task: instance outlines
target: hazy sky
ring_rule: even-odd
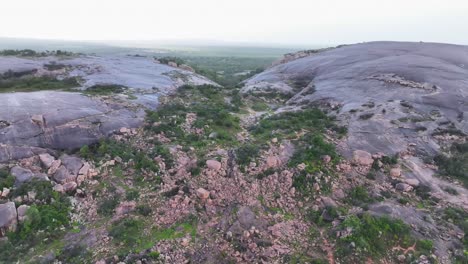
[[[443,42],[468,44],[468,0],[283,0],[129,0],[2,0],[0,20],[0,37],[15,37],[82,40],[208,40],[235,42],[293,44],[335,44],[379,40],[398,40]]]

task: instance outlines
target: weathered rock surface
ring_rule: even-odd
[[[145,107],[153,108],[157,106],[159,93],[164,93],[173,91],[178,87],[185,84],[215,84],[206,78],[189,71],[155,63],[149,58],[122,56],[80,56],[80,57],[60,60],[61,64],[67,65],[67,71],[57,73],[48,72],[44,66],[58,58],[50,57],[29,59],[12,57],[0,57],[0,74],[8,71],[17,72],[29,72],[35,75],[52,75],[60,78],[71,77],[81,77],[83,89],[98,84],[114,84],[126,86],[134,92],[135,100],[130,100],[123,94],[119,100],[110,102],[100,98],[92,98],[76,93],[56,91],[45,91],[26,93],[8,93],[0,94],[1,109],[0,114],[0,142],[9,146],[9,153],[0,146],[0,161],[10,160],[15,156],[21,156],[20,150],[24,152],[39,150],[16,149],[20,146],[40,147],[58,149],[75,149],[87,144],[94,143],[123,127],[134,128],[141,125],[145,115],[144,111]],[[10,148],[16,148],[13,153]]]
[[[347,148],[343,151],[350,157],[353,150],[360,149],[373,153],[377,152],[392,153],[405,150],[409,143],[415,143],[418,150],[433,154],[438,150],[437,143],[426,137],[439,128],[438,122],[447,121],[456,128],[468,134],[468,92],[465,85],[468,81],[468,46],[429,43],[383,42],[372,42],[346,46],[322,52],[287,62],[270,68],[246,81],[242,92],[262,93],[279,92],[293,96],[288,102],[289,108],[295,108],[312,103],[338,107],[338,117],[348,128]],[[423,121],[416,124],[411,122],[401,123],[394,121],[409,116],[414,116]],[[417,127],[425,127],[425,131]]]
[[[33,179],[42,180],[48,180],[48,176],[42,173],[33,173],[31,170],[27,169],[17,166],[16,166],[11,169],[10,173],[15,177],[15,185],[18,186],[25,182],[30,181]]]
[[[31,157],[35,155],[48,152],[48,150],[41,148],[36,147],[20,146],[16,146],[1,144],[0,142],[0,162],[6,162],[10,160],[17,160]],[[1,132],[1,127],[0,130]]]

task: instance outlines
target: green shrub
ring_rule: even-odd
[[[139,191],[134,189],[127,191],[126,196],[126,200],[129,201],[137,200],[140,196]]]
[[[250,162],[254,162],[257,157],[258,157],[260,152],[259,147],[252,144],[245,144],[247,145],[243,145],[236,149],[235,154],[236,157],[236,161],[239,165],[244,166],[248,165]]]
[[[114,213],[114,209],[116,208],[120,201],[120,198],[117,196],[113,195],[111,196],[106,198],[102,201],[99,204],[97,212],[105,216],[110,216]]]
[[[367,255],[377,258],[384,255],[394,246],[401,245],[399,246],[406,247],[411,246],[414,241],[414,239],[410,237],[410,228],[400,220],[396,220],[385,217],[376,217],[369,214],[364,214],[358,217],[353,215],[346,218],[341,225],[342,229],[348,227],[352,229],[351,235],[339,239],[337,244],[338,248],[338,253],[343,256],[349,255],[354,251],[360,251],[362,259]],[[355,242],[355,249],[349,247],[350,242]]]
[[[95,85],[88,88],[83,92],[90,95],[106,95],[123,93],[128,88],[122,85],[108,84],[106,85]]]
[[[80,86],[76,78],[68,78],[61,80],[56,79],[52,77],[43,76],[41,77],[29,77],[25,76],[20,78],[13,78],[2,80],[0,78],[0,92],[7,92],[18,91],[25,92],[41,90],[52,90],[73,88]]]
[[[294,167],[301,163],[305,163],[307,172],[312,173],[318,172],[323,169],[323,165],[322,156],[329,155],[332,159],[332,164],[334,164],[339,160],[339,156],[337,153],[334,145],[326,142],[321,134],[308,134],[301,139],[298,148],[295,152],[289,163],[289,167]]]
[[[125,246],[130,247],[135,246],[139,241],[143,231],[144,227],[144,223],[138,219],[125,218],[115,223],[110,227],[109,231],[109,235],[113,237],[115,241],[119,243],[123,243]]]
[[[371,199],[366,188],[362,186],[358,186],[350,190],[349,196],[350,200],[353,205],[361,205],[367,203],[371,201]]]
[[[149,205],[142,204],[144,205],[138,205],[136,209],[138,213],[144,216],[146,216],[150,215],[152,211],[151,207],[147,206]]]
[[[468,187],[468,143],[460,144],[454,143],[451,148],[451,156],[446,155],[444,154],[440,154],[435,157],[434,156],[434,160],[437,165],[439,169],[439,172],[445,175],[454,177],[462,182],[466,186]]]
[[[422,252],[427,255],[428,253],[429,255],[433,248],[433,241],[425,239],[421,240],[418,240],[416,246],[417,250]]]
[[[2,190],[4,188],[9,188],[13,187],[15,180],[14,176],[11,175],[7,169],[2,169],[4,168],[0,169],[0,190]]]

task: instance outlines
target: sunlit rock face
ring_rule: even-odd
[[[316,104],[325,105],[336,110],[336,114],[343,124],[348,126],[349,131],[344,153],[350,154],[352,149],[363,149],[373,153],[379,151],[390,153],[404,150],[413,142],[420,153],[434,153],[440,148],[430,135],[456,130],[468,134],[468,46],[429,43],[383,42],[367,43],[345,46],[325,51],[274,66],[246,81],[242,93],[281,93],[290,97],[286,108],[296,108]]]

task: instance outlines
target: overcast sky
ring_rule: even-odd
[[[283,0],[143,0],[2,0],[0,10],[0,37],[7,37],[80,40],[196,40],[301,45],[351,43],[376,40],[394,40],[438,42],[468,44],[468,0]]]

